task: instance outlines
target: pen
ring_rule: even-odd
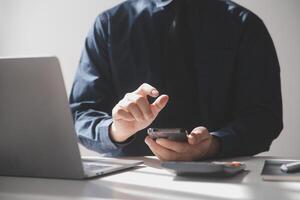
[[[282,164],[280,168],[282,170],[280,171],[287,172],[292,172],[298,170],[300,170],[300,161],[296,162],[294,162],[286,164]]]

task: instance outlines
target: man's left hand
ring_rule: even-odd
[[[220,147],[220,143],[217,138],[211,135],[208,130],[204,127],[196,127],[188,136],[188,142],[178,142],[165,139],[157,139],[156,141],[152,140],[148,135],[145,140],[145,141],[151,150],[160,160],[167,161],[190,161],[208,158],[215,156],[219,151]]]

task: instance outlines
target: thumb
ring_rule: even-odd
[[[205,140],[209,139],[211,136],[206,128],[202,127],[198,127],[194,129],[191,133],[191,134],[188,135],[188,140],[189,144],[198,144],[204,141]]]
[[[155,117],[156,116],[157,116],[160,111],[166,106],[169,99],[169,96],[165,95],[162,95],[158,97],[151,105],[151,109]]]

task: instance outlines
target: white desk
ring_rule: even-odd
[[[140,200],[149,199],[175,199],[186,200],[191,199],[222,200],[220,199],[231,200],[239,199],[248,200],[300,200],[300,182],[265,182],[261,180],[260,174],[265,157],[254,157],[252,158],[246,158],[234,159],[246,162],[248,171],[233,178],[225,179],[184,178],[180,177],[176,177],[167,171],[151,167],[140,167],[136,169],[96,179],[79,181],[65,180],[24,178],[10,177],[0,177],[0,200],[50,200],[70,199],[74,200],[81,199],[87,200],[96,199],[119,199],[132,200],[136,199]],[[157,161],[149,158],[144,158],[146,164],[153,166],[157,166]]]

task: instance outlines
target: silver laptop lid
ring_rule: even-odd
[[[62,75],[58,59],[54,57],[44,57],[42,58],[14,58],[0,59],[0,126],[1,130],[0,137],[0,175],[66,178],[83,178],[83,172],[80,155],[72,119]]]

